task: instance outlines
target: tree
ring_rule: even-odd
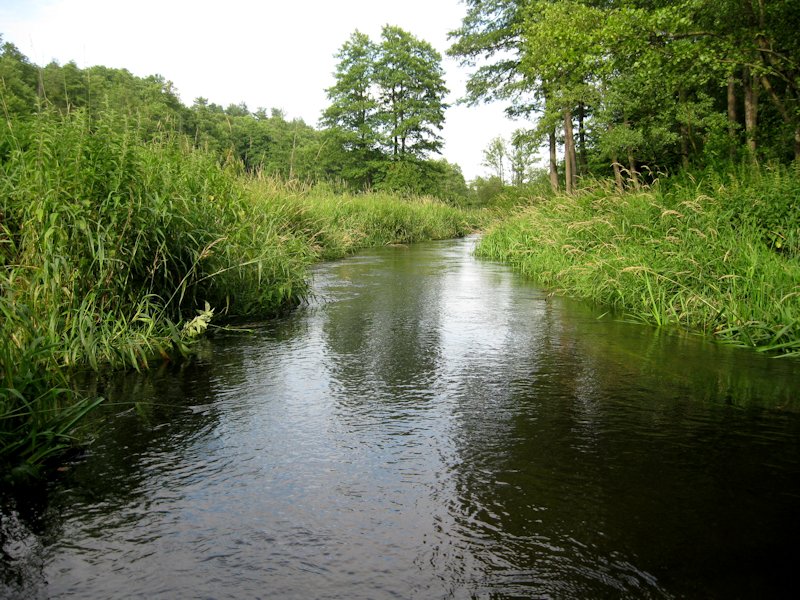
[[[442,145],[442,138],[438,133],[443,127],[446,105],[443,100],[448,91],[444,83],[444,73],[441,64],[441,55],[428,43],[418,39],[401,28],[387,25],[383,28],[382,37],[374,70],[374,82],[377,86],[380,105],[378,114],[386,150],[396,158],[408,155],[420,158],[424,157],[430,152],[440,152]]]
[[[484,158],[482,165],[493,170],[495,175],[500,181],[502,185],[505,185],[505,164],[508,154],[505,140],[499,136],[492,139],[484,150],[483,154]]]
[[[355,31],[336,55],[338,61],[335,74],[335,84],[326,91],[331,104],[323,113],[322,125],[339,130],[342,142],[348,150],[364,152],[375,148],[377,141],[377,130],[376,116],[378,104],[373,91],[374,72],[377,50],[375,45],[366,34]]]
[[[534,87],[519,67],[524,43],[523,27],[527,2],[523,0],[464,0],[468,10],[460,28],[449,33],[449,37],[454,41],[447,54],[459,59],[462,66],[476,68],[467,81],[467,100],[471,105],[484,101],[509,100],[516,105],[511,112],[526,112],[525,94]]]
[[[378,102],[374,92],[374,72],[377,48],[367,35],[355,30],[336,55],[338,61],[335,74],[335,84],[326,91],[331,104],[324,112],[321,120],[322,124],[332,130],[329,140],[342,148],[337,175],[361,187],[368,187],[373,184],[374,174],[371,166],[377,155],[379,140],[377,113]]]
[[[580,114],[581,130],[586,106],[596,102],[596,83],[607,57],[606,49],[602,43],[606,16],[603,11],[576,0],[564,0],[557,2],[549,0],[536,0],[528,3],[522,26],[523,37],[520,67],[529,81],[538,82],[538,94],[545,99],[544,108],[553,122],[555,113],[563,119],[565,180],[567,194],[574,189],[577,178],[577,148],[574,132],[574,118],[576,113]]]
[[[19,49],[13,43],[7,42],[0,47],[0,98],[4,109],[9,113],[18,115],[29,114],[35,110],[37,93],[37,69]]]
[[[563,162],[567,192],[574,188],[576,176],[592,168],[614,173],[620,187],[624,186],[623,172],[627,172],[629,185],[638,186],[644,164],[654,169],[673,170],[738,155],[739,148],[752,157],[786,160],[800,157],[800,38],[795,34],[800,23],[800,3],[792,0],[555,0],[466,0],[467,13],[460,28],[451,34],[455,41],[449,52],[477,68],[468,79],[466,101],[510,100],[510,114],[533,116],[538,122],[532,129],[540,140],[549,139],[551,154],[551,184],[555,190],[558,184],[556,145],[558,129],[563,132],[564,157]]]
[[[418,190],[430,189],[437,166],[424,163],[430,153],[438,153],[443,145],[439,132],[443,126],[446,92],[440,55],[430,45],[398,27],[386,25],[383,29],[380,43],[376,44],[367,36],[357,31],[352,34],[336,55],[338,61],[335,74],[335,84],[327,90],[330,105],[324,112],[320,123],[327,127],[326,144],[339,146],[341,153],[327,147],[324,154],[328,157],[338,156],[339,164],[334,174],[359,187],[376,186],[388,189]],[[395,161],[409,163],[401,166],[387,164]]]
[[[508,152],[511,168],[512,185],[521,186],[531,180],[533,171],[532,161],[537,149],[536,137],[531,135],[531,132],[520,130],[514,132],[511,141],[511,148]]]
[[[71,61],[62,66],[53,60],[40,71],[40,94],[44,94],[45,100],[63,112],[70,109],[85,106],[87,98],[87,91],[83,74],[75,62]]]

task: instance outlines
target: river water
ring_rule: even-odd
[[[206,343],[194,364],[113,378],[95,385],[113,404],[97,419],[98,439],[56,479],[26,494],[2,495],[2,596],[13,598],[287,598],[372,599],[395,598],[740,598],[794,596],[800,588],[800,363],[711,344],[697,337],[662,333],[547,294],[502,266],[473,259],[474,238],[376,250],[315,268],[313,301],[289,315],[245,334],[223,334]]]

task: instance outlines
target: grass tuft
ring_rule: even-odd
[[[677,326],[711,335],[723,341],[781,355],[800,355],[800,248],[796,239],[800,228],[800,178],[795,170],[777,168],[722,175],[708,175],[701,186],[686,176],[637,193],[619,194],[596,190],[572,197],[560,197],[534,205],[490,228],[478,247],[478,255],[506,262],[543,285],[563,293],[612,307],[634,319],[658,326]]]

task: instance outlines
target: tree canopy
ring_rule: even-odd
[[[339,51],[334,85],[326,91],[332,104],[324,111],[322,122],[331,129],[346,158],[342,173],[345,178],[354,178],[364,184],[395,189],[415,189],[441,166],[430,161],[429,157],[442,149],[441,131],[444,121],[446,87],[440,54],[429,44],[398,27],[388,25],[383,28],[380,41],[375,43],[366,35],[357,31],[352,34]]]
[[[800,43],[796,34],[800,21],[800,4],[789,0],[535,0],[466,0],[467,12],[460,28],[452,32],[450,54],[474,68],[467,86],[467,101],[476,102],[500,99],[510,102],[509,113],[535,117],[531,130],[540,140],[548,139],[552,156],[558,143],[563,147],[563,180],[570,191],[578,174],[614,172],[620,186],[625,173],[629,185],[637,185],[642,170],[672,170],[732,159],[791,161],[800,158]]]

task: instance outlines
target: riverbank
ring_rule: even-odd
[[[773,169],[748,169],[724,175],[707,173],[698,181],[689,176],[655,184],[652,188],[620,194],[602,183],[573,196],[541,200],[490,228],[478,247],[478,255],[511,264],[516,270],[557,292],[595,302],[636,320],[658,326],[676,326],[703,333],[723,341],[777,354],[800,354],[800,176],[795,169],[777,167]]]
[[[91,118],[81,111],[64,115],[52,111],[27,121],[5,121],[0,134],[0,202],[0,454],[0,469],[34,470],[71,443],[71,433],[82,416],[97,403],[74,392],[64,374],[70,369],[146,368],[152,360],[170,360],[191,352],[192,338],[204,331],[211,320],[268,318],[302,301],[307,291],[308,266],[318,260],[340,256],[366,246],[462,236],[472,228],[468,214],[431,199],[410,199],[388,194],[338,195],[326,188],[289,184],[246,174],[238,162],[220,163],[217,156],[192,147],[184,137],[168,134],[152,142],[143,142],[135,123],[121,123],[119,114],[105,113]]]

